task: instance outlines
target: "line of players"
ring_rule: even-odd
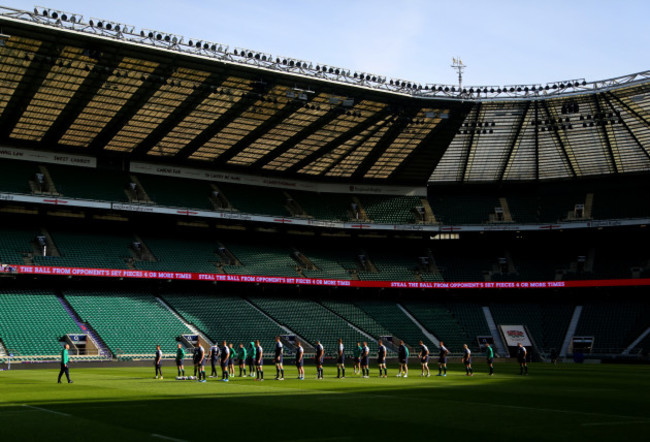
[[[194,378],[201,382],[206,382],[205,364],[209,357],[212,370],[210,378],[218,377],[217,364],[222,368],[221,381],[228,382],[230,377],[235,375],[235,360],[238,360],[239,370],[239,377],[247,377],[246,369],[247,365],[250,377],[255,376],[256,381],[264,381],[263,360],[264,352],[259,340],[250,342],[248,350],[243,344],[239,344],[239,348],[235,349],[232,343],[223,342],[221,346],[215,345],[211,346],[208,356],[202,345],[198,345],[193,353]],[[367,342],[359,343],[353,351],[354,369],[355,374],[361,374],[363,378],[369,378],[370,374],[369,364],[370,352]],[[284,381],[284,347],[279,336],[275,340],[273,361],[276,368],[276,380]],[[399,370],[397,377],[408,377],[408,369],[409,349],[401,340],[398,352]],[[420,340],[418,358],[421,364],[421,376],[430,377],[429,361],[430,355],[428,347]],[[380,377],[386,378],[388,374],[386,365],[387,349],[380,338],[378,342],[377,361]],[[337,378],[345,378],[345,350],[342,339],[338,339],[336,352],[337,366]],[[446,376],[449,351],[441,340],[438,356],[438,376]],[[315,347],[316,351],[314,360],[317,371],[317,379],[323,379],[324,347],[317,339]],[[298,370],[298,380],[304,380],[304,348],[298,340],[295,357],[295,364]],[[176,358],[177,378],[186,379],[184,366],[185,350],[182,345],[178,344]],[[461,359],[466,371],[466,376],[473,376],[472,353],[465,343]],[[528,374],[527,359],[527,349],[518,343],[517,356],[520,367],[520,375]],[[157,346],[154,360],[157,379],[163,379],[162,370],[162,350]],[[490,344],[486,344],[486,356],[490,377],[494,374],[493,366],[494,352]]]

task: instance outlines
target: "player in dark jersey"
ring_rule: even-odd
[[[395,376],[400,377],[408,377],[408,365],[409,351],[405,344],[403,340],[400,340],[400,345],[398,349],[399,373]]]
[[[245,348],[243,343],[239,343],[239,348],[237,353],[239,366],[239,377],[246,377],[246,370],[247,352],[246,348]]]
[[[528,375],[527,358],[527,349],[521,344],[523,343],[518,343],[517,354],[517,359],[519,363],[520,367],[520,375]]]
[[[229,352],[228,369],[229,377],[234,377],[235,375],[235,368],[234,368],[236,360],[237,353],[233,343],[230,343],[228,349],[229,347]]]
[[[185,376],[184,363],[184,359],[186,354],[185,350],[182,345],[182,344],[179,343],[177,347],[177,351],[175,360],[177,368],[177,372],[178,372],[177,376]]]
[[[231,356],[230,349],[227,344],[227,341],[224,340],[221,347],[220,358],[220,364],[222,372],[222,379],[219,381],[229,382],[229,376],[228,363]]]
[[[361,370],[360,369],[360,356],[362,348],[360,342],[357,342],[357,346],[354,348],[353,353],[353,364],[354,372],[355,374],[359,374]]]
[[[205,354],[205,350],[201,344],[199,343],[194,352],[194,367],[195,377],[198,371],[198,382],[205,382],[205,363],[206,359]]]
[[[157,345],[156,348],[154,363],[155,365],[155,379],[159,379],[157,378],[163,379],[162,368],[161,369],[162,359],[162,353],[160,345]]]
[[[317,370],[317,379],[323,379],[323,372],[324,352],[324,348],[318,339],[316,342],[316,346],[315,363]]]
[[[473,376],[473,371],[471,363],[471,350],[469,349],[467,344],[463,344],[463,352],[462,361],[465,367],[466,371],[466,376]]]
[[[341,338],[338,339],[337,354],[337,378],[345,378],[345,358],[344,347],[343,342]]]
[[[362,373],[363,378],[369,378],[369,348],[366,341],[363,342],[362,351],[360,357],[360,362]]]
[[[494,373],[493,368],[494,352],[489,343],[485,343],[486,350],[485,350],[487,361],[487,362],[489,369],[489,376],[492,376]]]
[[[284,349],[280,336],[276,337],[276,342],[274,350],[274,360],[276,367],[276,376],[275,380],[284,380],[283,356]]]
[[[379,369],[379,377],[387,378],[386,357],[387,351],[385,345],[384,347],[383,342],[380,338],[378,341],[378,346],[377,361]],[[381,374],[383,369],[383,375]]]
[[[249,367],[249,374],[250,378],[255,376],[255,371],[256,351],[256,347],[255,342],[251,341],[249,345],[249,349],[247,357],[247,363]]]
[[[438,358],[439,372],[437,376],[446,376],[447,370],[447,363],[449,351],[448,350],[444,345],[444,341],[440,341],[439,346],[440,344],[439,356]]]
[[[220,352],[221,352],[219,347],[217,343],[216,342],[210,347],[209,358],[210,356],[211,366],[211,375],[208,377],[215,378],[213,377],[218,377],[217,366],[219,360]]]
[[[256,380],[260,381],[264,381],[263,368],[263,349],[260,344],[260,340],[255,340],[255,362]]]
[[[424,344],[422,340],[419,341],[420,349],[418,354],[421,364],[421,376],[430,377],[430,371],[428,365],[430,355],[428,347]],[[424,374],[426,370],[426,375]]]
[[[297,341],[297,345],[295,359],[295,364],[298,370],[298,379],[300,380],[304,380],[304,349],[300,341]]]

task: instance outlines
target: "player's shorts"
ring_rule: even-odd
[[[281,356],[277,356],[274,358],[275,364],[283,364],[283,355],[279,355]]]
[[[315,358],[315,364],[318,365],[323,365],[324,359],[323,357],[317,358],[319,357]]]
[[[430,358],[429,356],[425,356],[425,357],[420,358],[421,363],[423,364],[428,363]]]
[[[203,358],[201,362],[200,360],[200,365],[203,366],[207,365],[206,364],[206,358]]]
[[[246,359],[246,364],[251,365],[255,364],[254,363],[254,358],[252,356],[248,356]]]
[[[468,359],[463,359],[464,366],[465,365],[471,365],[472,361],[471,362],[471,358],[466,358]]]
[[[487,358],[487,362],[488,364],[492,364],[494,359],[495,358]]]
[[[355,356],[353,359],[355,364],[361,363],[360,362],[360,358]]]
[[[228,363],[229,366],[234,366],[235,362],[235,359],[233,358],[229,358]]]
[[[447,363],[447,359],[449,359],[445,356],[443,357],[439,357],[438,362],[438,363],[442,364],[446,364]]]
[[[400,358],[399,361],[400,364],[407,364],[407,359],[405,358]]]
[[[377,364],[385,364],[385,358],[378,358],[377,360]]]
[[[259,359],[255,361],[255,365],[261,367],[263,366],[263,359]]]
[[[345,360],[345,356],[337,356],[337,364],[344,364]]]
[[[220,363],[221,368],[224,369],[228,366],[228,360],[221,360]]]
[[[182,366],[183,364],[183,360],[181,359],[177,359],[175,360],[176,362],[176,366]]]
[[[299,361],[295,361],[295,366],[299,368],[304,366],[304,360],[302,359]]]
[[[524,363],[526,362],[526,358],[524,357],[519,357],[517,358],[519,363]]]
[[[367,356],[361,358],[361,365],[366,366],[370,365],[369,364],[369,357]]]
[[[156,368],[161,368],[162,364],[162,361],[156,362],[154,360],[154,364]]]

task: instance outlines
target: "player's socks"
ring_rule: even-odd
[[[281,369],[280,373],[281,371],[281,378],[284,378],[284,369]]]
[[[439,367],[439,375],[443,374],[442,373],[442,369],[443,368]]]
[[[261,377],[262,381],[264,379],[264,375],[263,370],[260,370]]]
[[[384,368],[384,375],[387,376],[387,368]]]
[[[342,367],[342,377],[345,377],[345,367]]]
[[[444,371],[445,376],[447,372],[447,367],[445,366],[443,369]]]
[[[337,367],[337,378],[340,378],[341,374],[341,370],[340,367]]]

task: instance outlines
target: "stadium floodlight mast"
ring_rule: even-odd
[[[451,67],[458,72],[459,95],[461,94],[463,90],[462,85],[462,77],[465,66],[460,58],[461,57],[453,57],[452,59],[452,63]]]
[[[528,98],[533,99],[554,96],[564,96],[596,91],[603,91],[647,81],[650,77],[650,71],[644,71],[609,79],[590,82],[580,79],[552,82],[545,85],[536,84],[504,86],[462,86],[462,73],[465,66],[459,57],[454,57],[452,67],[458,71],[459,80],[458,85],[428,83],[423,85],[416,82],[400,79],[389,79],[384,76],[362,72],[354,72],[343,68],[286,57],[273,56],[263,52],[240,48],[230,49],[228,45],[197,39],[186,39],[182,36],[165,32],[145,29],[138,32],[134,26],[93,18],[86,22],[82,15],[38,6],[32,12],[0,6],[0,16],[7,20],[28,22],[43,26],[51,26],[68,31],[82,32],[104,38],[115,38],[131,44],[147,45],[158,49],[218,60],[227,63],[252,66],[261,70],[278,71],[292,76],[325,80],[330,82],[420,98],[438,98],[481,101]],[[11,37],[0,38],[0,47]]]

